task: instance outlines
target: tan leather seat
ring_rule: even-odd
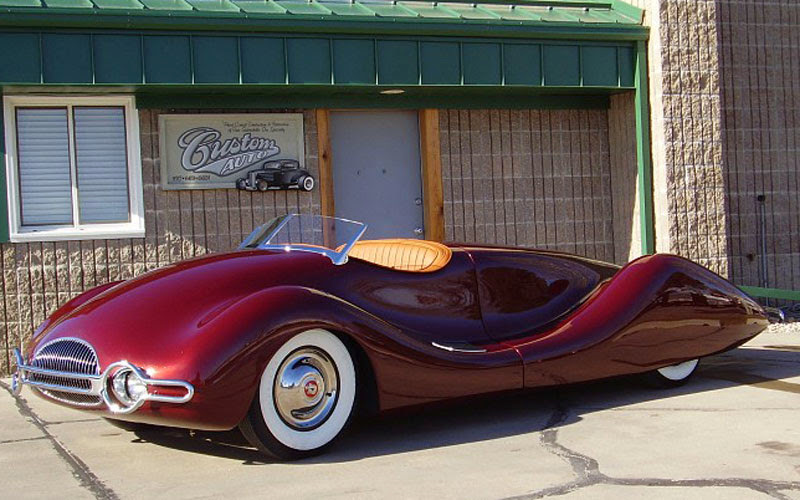
[[[370,262],[377,265],[397,270],[411,272],[432,272],[443,268],[449,261],[452,255],[452,250],[443,244],[429,241],[410,239],[383,239],[381,240],[367,240],[357,242],[349,252],[349,256]]]

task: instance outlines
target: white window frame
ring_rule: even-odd
[[[138,113],[134,96],[4,96],[3,101],[6,151],[6,170],[10,240],[16,242],[58,241],[73,240],[134,238],[144,237],[145,231],[141,159]],[[78,204],[78,188],[76,180],[76,162],[74,148],[72,141],[72,108],[82,106],[112,106],[124,108],[127,146],[130,221],[121,223],[92,223],[82,224],[74,216],[72,225],[59,225],[23,226],[21,218],[21,200],[19,189],[16,114],[16,107],[66,107],[69,119],[70,139],[70,160],[72,184],[73,208]]]

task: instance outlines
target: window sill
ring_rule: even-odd
[[[60,241],[93,240],[110,239],[145,238],[145,229],[136,225],[126,224],[106,224],[100,226],[81,228],[45,228],[34,230],[25,230],[14,232],[10,235],[10,241],[14,243]]]

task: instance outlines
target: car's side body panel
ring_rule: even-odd
[[[611,277],[618,271],[619,267],[581,258],[550,252],[466,247],[473,259],[478,277],[482,316],[488,334],[498,342],[529,337],[545,329],[580,304],[600,282]]]
[[[146,402],[137,412],[123,416],[128,420],[213,430],[230,429],[242,419],[252,400],[260,375],[272,355],[290,336],[309,328],[324,328],[351,339],[363,349],[375,375],[380,410],[497,391],[561,383],[645,371],[729,348],[758,333],[767,323],[760,308],[743,293],[714,274],[676,256],[645,257],[614,273],[615,268],[556,253],[454,246],[450,264],[433,273],[409,273],[390,270],[356,259],[337,267],[326,256],[302,251],[282,252],[251,250],[204,257],[175,264],[106,289],[61,311],[32,340],[26,358],[42,343],[60,337],[80,337],[95,347],[102,367],[123,358],[157,377],[185,380],[196,388],[192,401],[181,405]],[[546,269],[538,270],[536,262],[547,262]]]

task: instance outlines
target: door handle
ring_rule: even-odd
[[[424,233],[424,229],[421,227],[416,227],[413,231],[415,235],[422,236]]]

